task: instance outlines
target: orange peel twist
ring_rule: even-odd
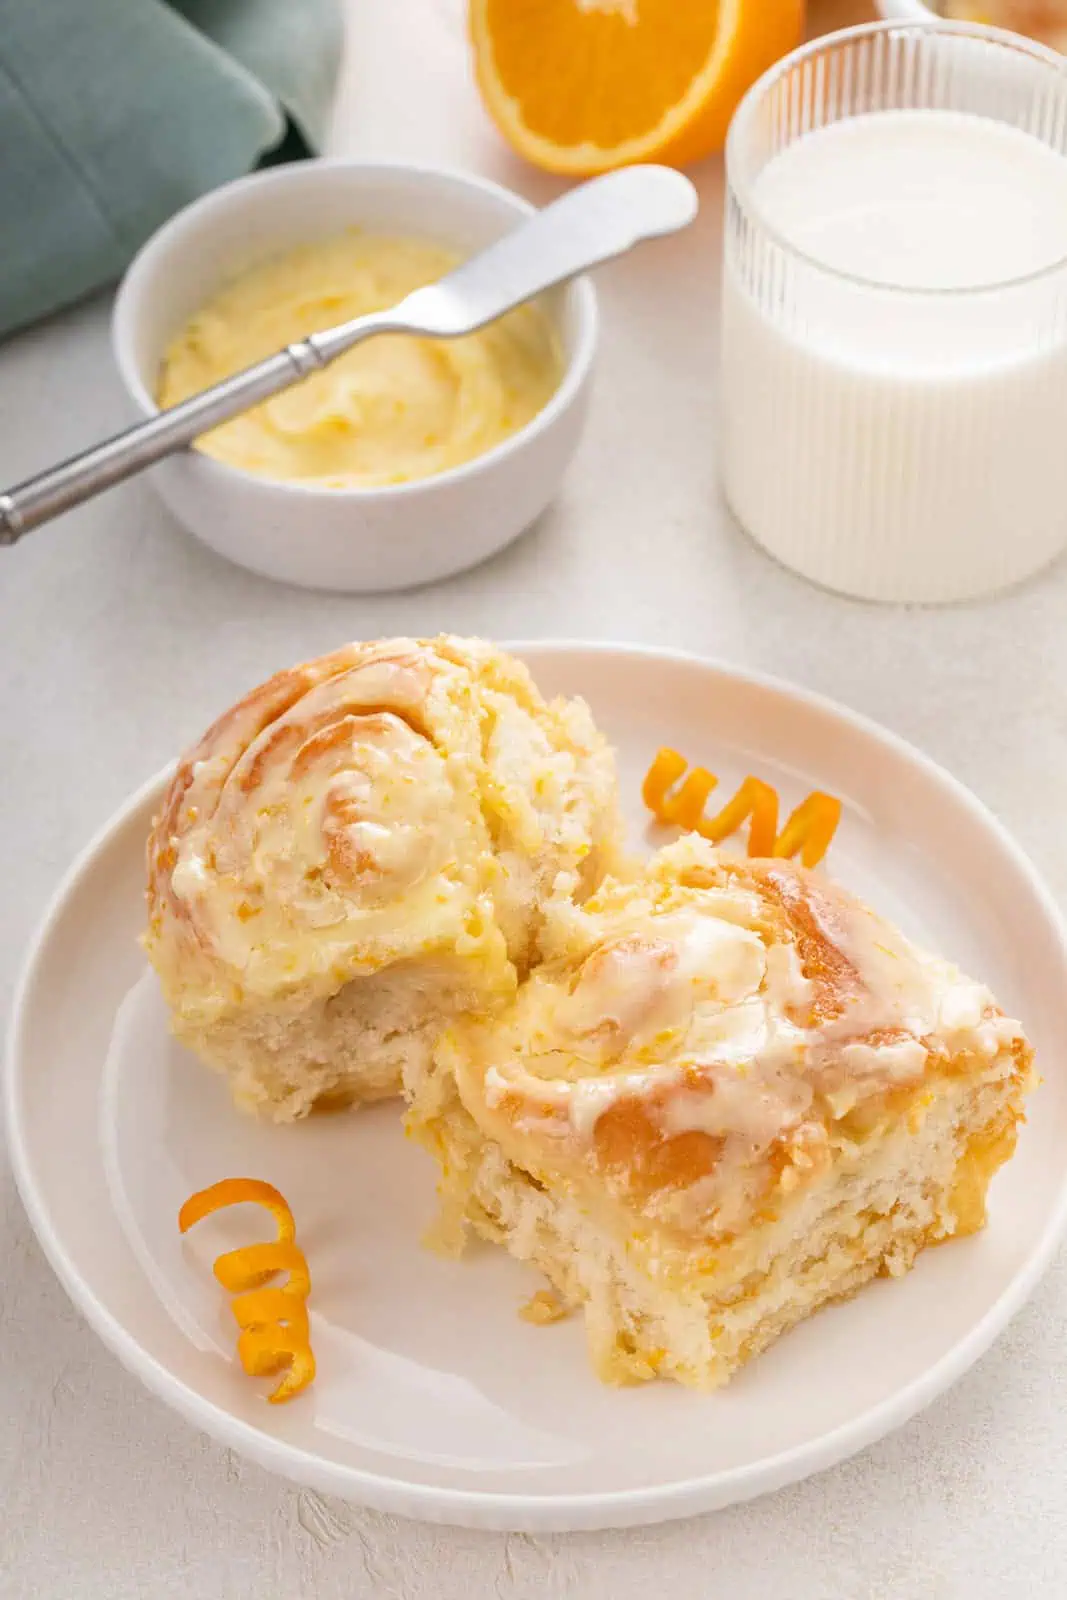
[[[691,767],[680,753],[665,746],[659,750],[647,772],[642,787],[643,802],[659,822],[696,832],[712,843],[719,844],[749,821],[747,853],[753,857],[800,858],[805,867],[814,867],[825,857],[841,817],[841,800],[820,791],[813,791],[799,803],[778,833],[779,797],[774,787],[751,775],[746,777],[735,794],[720,811],[709,817],[705,814],[708,799],[720,780],[704,767]]]
[[[261,1204],[276,1219],[277,1239],[232,1250],[216,1258],[213,1271],[221,1285],[236,1296],[231,1307],[240,1331],[236,1348],[243,1368],[249,1376],[272,1376],[284,1371],[285,1375],[269,1396],[270,1403],[283,1403],[311,1384],[316,1372],[306,1302],[312,1285],[307,1260],[295,1242],[295,1224],[289,1204],[275,1187],[259,1179],[227,1178],[191,1196],[181,1207],[177,1224],[183,1234],[206,1216],[231,1205],[249,1203]],[[282,1271],[287,1274],[285,1284],[264,1287]]]

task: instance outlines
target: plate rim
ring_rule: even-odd
[[[380,1511],[436,1523],[500,1531],[574,1531],[647,1525],[706,1512],[763,1495],[832,1467],[903,1425],[954,1384],[990,1347],[1042,1279],[1067,1228],[1067,1166],[1056,1201],[1027,1260],[980,1319],[921,1375],[862,1413],[814,1439],[746,1466],[639,1488],[537,1495],[429,1485],[330,1461],[254,1427],[203,1396],[154,1358],[96,1297],[53,1229],[44,1200],[37,1192],[21,1108],[22,1051],[27,1001],[48,945],[68,903],[98,856],[162,788],[175,768],[173,761],[140,785],[95,832],[63,874],[33,932],[15,984],[4,1049],[3,1100],[8,1154],[18,1193],[40,1247],[75,1308],[111,1352],[151,1392],[192,1425],[280,1476]],[[853,732],[875,740],[932,778],[999,840],[1013,868],[1027,884],[1067,967],[1067,924],[1041,874],[1007,828],[978,795],[909,740],[828,696],[765,673],[694,652],[667,646],[569,639],[507,641],[502,647],[526,660],[573,653],[637,657],[690,667],[778,695],[846,723]]]

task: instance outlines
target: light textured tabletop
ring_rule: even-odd
[[[482,569],[421,592],[365,599],[290,592],[223,565],[177,529],[142,482],[114,493],[0,555],[0,801],[4,858],[0,950],[0,1005],[6,1007],[29,934],[66,863],[121,801],[239,692],[277,667],[355,636],[446,630],[510,637],[564,635],[675,644],[778,674],[839,698],[914,741],[975,789],[1015,832],[1062,900],[1067,896],[1067,563],[997,602],[934,611],[877,610],[820,593],[776,568],[738,533],[717,499],[714,411],[721,168],[713,161],[698,174],[704,209],[695,230],[602,272],[603,353],[589,434],[558,505],[530,535]],[[476,1534],[409,1524],[291,1488],[202,1437],[137,1386],[76,1316],[40,1254],[5,1169],[0,1174],[0,1597],[78,1600],[400,1597],[723,1596],[736,1600],[1030,1599],[1067,1593],[1067,1271],[1061,1258],[1028,1306],[973,1373],[904,1430],[837,1469],[777,1495],[694,1522],[634,1532],[557,1538]],[[465,162],[545,201],[557,187],[509,160],[485,125],[465,73],[455,7],[432,0],[397,0],[355,20],[335,146],[346,152]],[[26,334],[0,350],[0,476],[10,482],[123,420],[107,346],[107,305],[96,302]],[[403,59],[388,36],[403,12],[408,25]]]

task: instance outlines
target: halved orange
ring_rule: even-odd
[[[503,135],[520,154],[546,170],[571,175],[592,174],[631,162],[656,161],[682,166],[722,147],[731,116],[746,89],[769,66],[801,41],[805,0],[470,0],[469,21],[477,80],[487,108]]]

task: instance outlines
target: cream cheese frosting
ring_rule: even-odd
[[[929,1070],[943,1070],[961,1050],[989,1061],[1023,1038],[1018,1025],[1001,1014],[988,990],[913,945],[860,902],[788,862],[727,864],[710,846],[692,836],[661,852],[634,884],[606,884],[583,908],[567,910],[555,960],[533,974],[503,1019],[480,1035],[474,1029],[452,1059],[462,1098],[483,1103],[506,1153],[537,1170],[532,1145],[543,1149],[545,1161],[602,1164],[621,1141],[634,1170],[616,1175],[626,1189],[642,1162],[655,1165],[673,1143],[686,1171],[641,1201],[647,1213],[691,1224],[697,1210],[712,1231],[734,1225],[784,1160],[810,1161],[855,1108],[920,1083]]]

